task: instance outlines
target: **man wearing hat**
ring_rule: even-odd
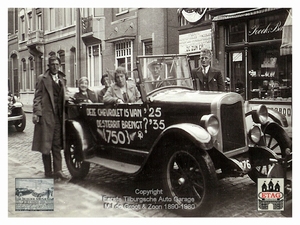
[[[61,63],[60,58],[52,55],[48,60],[48,69],[45,73],[38,76],[36,86],[33,102],[33,110],[32,121],[35,125],[34,130],[32,148],[33,151],[38,151],[42,153],[42,160],[44,165],[45,177],[59,179],[70,179],[62,171],[62,160],[61,151],[63,148],[63,139],[64,107],[66,87],[66,75],[59,70]],[[53,170],[51,169],[53,164]]]
[[[150,63],[149,63],[148,67],[152,74],[153,89],[154,89],[165,86],[164,81],[162,79],[163,65],[160,61],[156,60],[155,60]]]

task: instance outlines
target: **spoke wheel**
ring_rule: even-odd
[[[76,138],[71,138],[67,140],[67,145],[65,152],[65,158],[68,169],[73,178],[83,178],[88,174],[90,166],[90,163],[86,162],[83,161],[80,156],[79,153],[81,149],[81,146],[79,142]]]
[[[285,149],[287,148],[291,148],[291,146],[289,146],[289,142],[285,139],[289,137],[286,137],[275,131],[271,129],[269,129],[265,131],[264,139],[265,137],[266,146],[276,153],[279,157],[285,157]],[[251,170],[248,174],[251,179],[255,182],[257,182],[257,178],[263,178],[267,177],[268,174],[273,164],[274,163],[268,162],[270,163],[258,166],[257,166]]]
[[[200,154],[198,150],[191,149],[187,150],[176,151],[170,154],[167,158],[165,169],[163,172],[164,176],[162,181],[164,186],[165,192],[171,197],[174,204],[170,209],[175,210],[180,214],[188,216],[204,216],[212,209],[216,201],[217,179],[212,161],[207,153]]]

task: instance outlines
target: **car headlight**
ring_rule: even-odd
[[[200,121],[200,125],[207,130],[210,135],[215,136],[218,134],[219,130],[219,122],[218,118],[214,115],[212,114],[208,114],[210,115],[206,115],[202,116],[201,120]]]
[[[259,105],[252,115],[252,118],[255,123],[266,124],[268,120],[268,111],[266,106],[264,105]]]
[[[254,125],[249,131],[249,137],[251,141],[257,144],[260,141],[262,133],[260,127],[256,125]]]

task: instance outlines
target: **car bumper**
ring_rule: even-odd
[[[14,121],[21,120],[23,119],[23,115],[17,115],[19,116],[14,116],[8,117],[8,122]]]

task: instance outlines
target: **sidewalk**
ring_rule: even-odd
[[[33,109],[31,108],[34,106],[30,105],[25,105],[24,103],[23,108],[24,112],[27,113],[32,113]]]
[[[45,217],[140,217],[135,211],[131,211],[124,209],[104,209],[103,204],[102,197],[92,192],[70,182],[62,181],[55,181],[54,188],[54,211],[15,211],[15,178],[44,178],[43,171],[39,170],[39,169],[23,165],[15,159],[9,157],[8,162],[8,217],[34,217],[38,218]]]

